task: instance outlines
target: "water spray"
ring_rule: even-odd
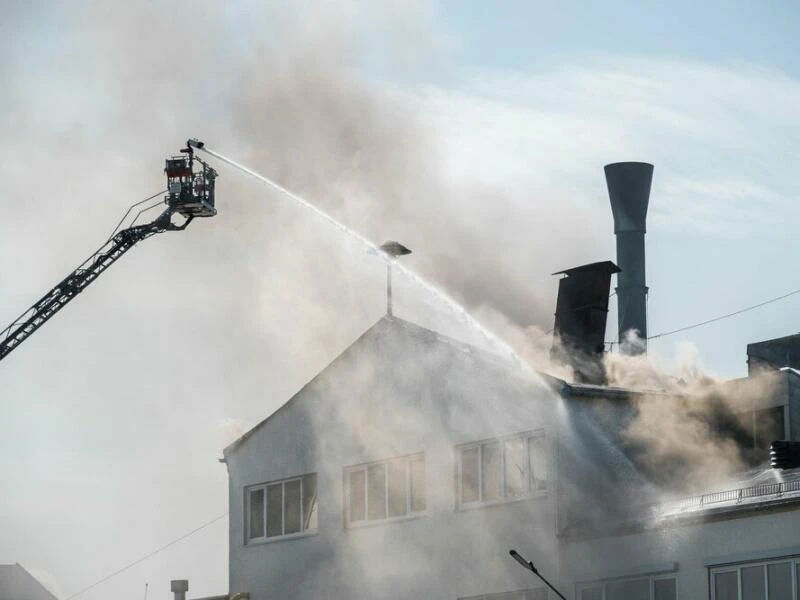
[[[315,214],[350,238],[355,240],[364,246],[387,264],[400,270],[404,275],[433,296],[469,325],[494,347],[502,351],[514,364],[530,374],[534,373],[533,369],[516,353],[510,345],[486,328],[465,309],[460,303],[413,271],[393,260],[392,256],[383,249],[356,231],[351,229],[301,196],[291,191],[272,180],[233,160],[207,147],[205,143],[195,138],[187,140],[187,146],[198,149],[247,174],[286,196]]]

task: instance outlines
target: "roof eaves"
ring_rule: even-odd
[[[623,388],[590,384],[573,383],[565,382],[563,392],[570,397],[597,397],[616,400],[628,400],[648,396],[679,396],[682,394],[670,393],[665,390],[640,390],[628,388]]]

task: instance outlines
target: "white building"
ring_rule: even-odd
[[[540,589],[541,583],[529,577],[507,557],[509,547],[536,546],[535,558],[549,573],[558,569],[559,549],[556,536],[556,501],[548,468],[552,461],[552,428],[557,396],[544,384],[531,384],[507,365],[471,348],[397,318],[384,317],[275,413],[225,450],[230,482],[230,592],[249,591],[253,600],[278,598],[456,598],[517,589]],[[544,598],[543,591],[532,591],[530,598]]]
[[[517,548],[569,598],[584,600],[667,600],[684,599],[797,600],[800,583],[800,474],[785,471],[783,483],[770,471],[756,471],[729,490],[653,505],[648,494],[652,487],[618,434],[618,425],[633,414],[637,392],[526,376],[496,357],[388,315],[377,323],[276,412],[224,451],[230,480],[230,592],[248,591],[253,600],[280,598],[360,598],[493,599],[554,598],[537,578],[510,559],[508,549]],[[784,439],[798,426],[790,416],[798,411],[798,372],[785,368],[772,392],[752,406],[754,431],[746,443],[757,444],[760,415],[780,413]]]
[[[5,565],[0,565],[0,599],[5,600],[56,600],[55,596],[41,584],[39,580],[19,564],[7,564]]]

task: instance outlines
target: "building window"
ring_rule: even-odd
[[[528,433],[521,434],[467,444],[457,448],[458,462],[458,485],[457,496],[459,505],[500,502],[529,497],[545,490],[547,486],[547,472],[546,439],[543,433]]]
[[[733,566],[720,567],[711,569],[711,600],[797,600],[800,595],[800,558],[792,558],[756,563],[750,563]]]
[[[426,479],[424,454],[411,455],[345,468],[344,472],[345,500],[345,521],[347,526],[355,526],[373,522],[405,518],[426,512]]]
[[[578,600],[677,600],[676,579],[675,575],[665,575],[663,576],[647,576],[625,579],[618,579],[607,581],[578,585]]]
[[[253,542],[299,535],[317,530],[317,475],[313,473],[297,477],[265,483],[246,488],[246,522],[247,542]]]
[[[541,588],[522,590],[511,592],[496,593],[458,598],[458,600],[548,600],[548,592],[547,588],[541,587]]]

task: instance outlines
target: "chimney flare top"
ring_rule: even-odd
[[[618,162],[609,164],[604,167],[611,206],[614,219],[615,233],[631,231],[646,233],[646,218],[654,167],[652,164],[643,162]]]

